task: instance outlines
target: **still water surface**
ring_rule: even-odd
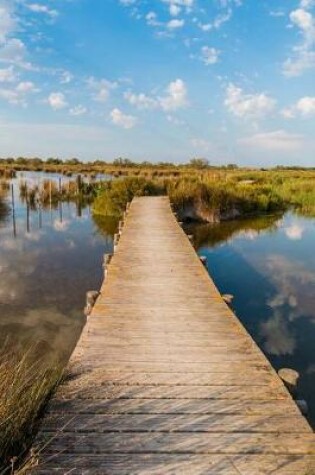
[[[289,213],[284,216],[277,216],[212,225],[193,226],[189,231],[195,235],[195,243],[199,253],[208,257],[208,268],[220,291],[234,295],[233,309],[275,368],[290,367],[297,369],[301,374],[301,398],[307,399],[310,409],[310,421],[315,426],[315,219],[300,217]],[[12,213],[10,193],[6,195],[7,208],[0,207],[0,344],[7,340],[22,345],[41,342],[42,354],[67,360],[79,336],[85,321],[83,314],[86,291],[100,288],[102,280],[102,254],[112,251],[112,242],[117,223],[110,219],[94,220],[88,207],[84,208],[75,203],[63,204],[61,208],[43,210],[40,217],[37,210],[30,212],[30,221],[27,227],[25,206],[18,198],[18,179],[14,180],[16,203],[16,237],[13,232]]]

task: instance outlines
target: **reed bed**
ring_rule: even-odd
[[[52,392],[60,380],[62,372],[59,363],[45,362],[37,359],[36,348],[30,348],[25,354],[10,349],[9,345],[5,345],[0,354],[0,474],[15,473],[28,473],[24,470],[35,462],[35,456],[28,452],[38,425],[39,418]]]

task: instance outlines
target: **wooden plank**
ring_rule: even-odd
[[[96,381],[86,381],[85,383],[79,384],[71,382],[61,387],[57,393],[57,397],[61,398],[96,399],[113,398],[135,399],[133,398],[178,399],[208,399],[235,400],[249,401],[252,400],[288,400],[294,406],[295,406],[288,394],[279,387],[268,388],[267,392],[265,386],[251,386],[247,387],[239,386],[199,386],[189,385],[185,386],[177,385],[173,386],[143,385],[134,386],[130,385],[118,385],[110,383],[99,386]]]
[[[224,454],[228,455],[245,454],[314,455],[315,451],[314,434],[304,434],[258,433],[245,432],[241,433],[164,433],[154,432],[138,433],[134,432],[110,433],[94,433],[88,434],[66,433],[57,432],[53,434],[49,433],[42,433],[39,441],[40,445],[45,444],[47,453],[99,454],[118,453],[144,453],[207,454]]]
[[[209,399],[147,399],[137,398],[117,399],[113,398],[103,399],[93,399],[87,400],[75,398],[71,399],[61,399],[53,400],[49,406],[48,411],[51,413],[72,415],[81,414],[201,414],[205,415],[210,414],[257,415],[264,415],[270,417],[275,415],[280,416],[288,416],[295,415],[300,417],[300,413],[297,406],[292,404],[290,400],[257,400]]]
[[[161,455],[157,454],[143,455],[134,454],[122,455],[109,455],[105,457],[101,455],[65,455],[61,454],[58,459],[63,468],[58,467],[58,463],[52,456],[43,467],[36,470],[36,475],[64,474],[64,468],[69,473],[89,475],[102,475],[106,474],[117,475],[172,475],[177,474],[188,475],[312,475],[315,464],[315,457],[310,456],[278,455],[243,455],[235,456],[213,455]]]
[[[46,418],[45,432],[55,432],[62,427],[61,432],[89,433],[124,432],[135,433],[139,432],[190,433],[233,433],[237,432],[256,433],[287,433],[292,434],[313,433],[305,419],[298,414],[294,415],[272,415],[268,414],[254,415],[239,414],[235,415],[217,414],[182,414],[178,415],[170,414],[93,414],[58,414],[54,413]]]
[[[37,443],[42,451],[35,474],[70,473],[78,474],[225,475],[313,475],[315,447],[314,434],[267,360],[222,298],[184,233],[175,220],[166,197],[138,198],[133,201],[117,249],[109,267],[98,299],[70,363],[71,375],[58,390],[48,409]]]

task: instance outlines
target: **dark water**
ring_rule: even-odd
[[[77,203],[67,203],[58,208],[43,210],[41,216],[37,210],[31,211],[28,225],[25,205],[18,199],[18,179],[14,180],[16,204],[15,213],[16,221],[14,237],[10,191],[0,193],[0,272],[0,344],[8,339],[16,344],[25,345],[40,343],[43,355],[59,356],[66,361],[78,338],[85,321],[83,313],[86,291],[100,288],[102,280],[102,264],[103,254],[112,251],[112,237],[116,229],[116,223],[111,220],[95,221],[88,207],[82,207]],[[188,231],[194,234],[196,246],[199,253],[208,257],[209,270],[221,292],[234,295],[233,308],[240,319],[276,368],[291,367],[301,372],[300,397],[306,399],[309,405],[311,423],[315,426],[315,220],[288,214],[283,217],[278,216],[242,221],[235,221],[212,226],[195,226]],[[31,180],[39,180],[39,175],[26,177]]]
[[[193,229],[199,254],[208,257],[208,268],[221,293],[234,295],[232,307],[241,321],[276,369],[288,367],[298,370],[301,375],[299,397],[308,401],[311,423],[315,428],[315,219],[288,214],[283,217],[271,217],[252,220],[238,221],[211,226],[198,226]]]

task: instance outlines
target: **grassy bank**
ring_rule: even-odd
[[[124,211],[127,202],[132,200],[133,196],[167,194],[182,219],[186,219],[215,222],[246,216],[251,216],[287,210],[291,208],[307,215],[315,216],[315,171],[235,171],[228,173],[208,172],[194,173],[177,178],[154,178],[134,177],[122,178],[103,184],[97,195],[93,208],[95,214],[103,215],[118,216]]]
[[[61,371],[58,365],[44,364],[36,359],[36,350],[32,349],[22,355],[10,349],[7,344],[0,352],[0,473],[23,473],[23,463],[37,428],[38,419],[51,393],[60,379]],[[27,463],[31,462],[30,458]],[[20,466],[21,472],[18,471]]]

